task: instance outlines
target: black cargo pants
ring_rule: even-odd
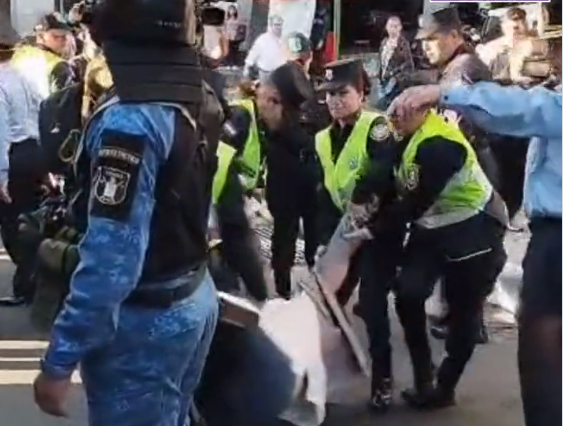
[[[271,261],[277,293],[284,297],[291,296],[291,270],[295,263],[296,249],[296,242],[299,236],[301,221],[303,231],[305,260],[309,266],[313,266],[318,243],[316,217],[316,198],[315,191],[307,188],[297,188],[293,194],[286,191],[267,191],[267,204],[274,221],[271,242]],[[278,200],[272,199],[279,196]]]
[[[364,243],[351,261],[348,274],[343,284],[336,293],[337,301],[344,306],[359,283],[359,302],[360,314],[365,324],[369,338],[369,350],[372,360],[372,389],[378,388],[383,379],[392,378],[392,350],[390,342],[390,328],[388,304],[388,296],[391,290],[401,259],[406,227],[396,230],[376,233],[374,239]]]
[[[449,331],[446,341],[446,355],[437,373],[437,382],[439,387],[448,392],[453,392],[464,370],[474,351],[476,340],[477,318],[486,298],[491,291],[506,260],[502,239],[504,228],[492,218],[482,214],[464,222],[437,230],[413,229],[405,249],[401,271],[395,283],[397,314],[404,329],[405,339],[413,365],[415,387],[420,388],[433,383],[433,367],[427,331],[425,304],[439,278],[444,277],[444,294],[449,308],[447,320]]]

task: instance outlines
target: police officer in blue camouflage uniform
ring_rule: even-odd
[[[41,364],[41,371],[34,384],[35,401],[44,412],[57,416],[65,416],[64,404],[70,385],[71,375],[80,363],[83,382],[87,395],[90,426],[185,426],[194,391],[199,380],[215,328],[218,310],[214,284],[207,271],[207,224],[218,137],[212,130],[219,128],[222,118],[217,100],[203,81],[197,51],[192,47],[196,17],[192,0],[148,1],[129,1],[127,10],[119,0],[102,0],[95,5],[92,14],[92,33],[102,47],[114,80],[114,90],[98,107],[87,124],[77,155],[76,166],[81,192],[72,207],[77,228],[84,236],[78,246],[80,261],[71,280],[71,290],[51,332],[49,345]]]
[[[543,87],[526,90],[519,87],[504,87],[485,82],[469,86],[458,86],[443,91],[437,86],[425,86],[409,89],[400,96],[391,107],[393,113],[407,115],[423,106],[438,105],[459,110],[475,124],[490,132],[530,140],[527,160],[524,193],[524,209],[530,221],[531,238],[523,264],[523,282],[519,323],[518,362],[525,421],[526,426],[541,426],[558,424],[562,418],[562,349],[561,345],[562,323],[562,152],[563,148],[562,117],[562,91],[560,83],[551,90]],[[549,59],[553,68],[553,74],[559,78],[562,74],[562,31],[542,37],[548,39]]]

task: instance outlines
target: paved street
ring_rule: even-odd
[[[490,315],[492,343],[479,349],[463,380],[458,397],[459,405],[443,412],[422,414],[408,411],[400,404],[386,417],[370,417],[363,408],[366,386],[351,390],[352,405],[345,407],[331,407],[326,426],[363,426],[367,425],[392,426],[486,426],[490,425],[505,426],[521,426],[522,424],[515,356],[516,348],[515,330],[498,322],[497,315]],[[52,419],[40,413],[33,403],[30,385],[37,371],[37,363],[45,344],[40,336],[34,335],[26,319],[25,309],[0,308],[0,412],[3,417],[0,424],[12,426],[54,426],[59,425],[86,426],[86,419],[83,397],[79,383],[73,390],[70,402],[70,418],[63,420]],[[409,383],[409,363],[398,324],[394,322],[393,342],[395,350],[395,363],[397,387],[401,388]],[[4,253],[0,258],[0,295],[8,294],[12,267]],[[510,244],[510,261],[517,264],[524,250],[526,235],[514,235]],[[439,358],[440,347],[435,351]],[[491,314],[497,313],[492,309]]]

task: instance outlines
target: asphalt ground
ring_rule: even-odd
[[[508,323],[508,316],[492,306],[486,310],[492,342],[487,345],[479,347],[464,376],[457,395],[458,405],[440,412],[422,413],[409,410],[400,402],[385,416],[376,417],[368,413],[365,407],[368,391],[368,383],[361,383],[350,391],[350,404],[343,406],[330,406],[325,426],[363,426],[368,425],[391,426],[519,426],[523,425],[516,362],[516,331],[514,326]],[[0,426],[51,426],[62,425],[87,426],[84,396],[77,376],[69,400],[70,418],[61,420],[48,417],[39,411],[34,404],[31,385],[38,370],[38,363],[46,344],[45,337],[34,332],[28,320],[26,308],[0,308]],[[410,384],[410,365],[407,352],[403,343],[401,329],[393,313],[391,313],[393,333],[394,363],[396,387],[399,390]],[[507,242],[509,256],[510,274],[506,269],[502,278],[509,280],[519,280],[519,265],[528,240],[528,233],[508,235]],[[13,266],[4,252],[0,252],[0,296],[10,294],[10,285]],[[442,350],[441,342],[433,341],[435,354],[438,360]],[[363,336],[363,327],[359,320],[354,326]],[[262,249],[268,255],[268,244]],[[295,273],[302,274],[301,266]]]

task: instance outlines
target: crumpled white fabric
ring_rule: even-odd
[[[347,342],[340,329],[321,313],[308,294],[302,293],[289,301],[278,299],[268,301],[262,308],[260,326],[292,361],[296,384],[296,396],[293,403],[281,418],[299,426],[320,426],[326,417],[326,402],[340,403],[347,400],[348,390],[363,377],[360,368],[355,363]]]

